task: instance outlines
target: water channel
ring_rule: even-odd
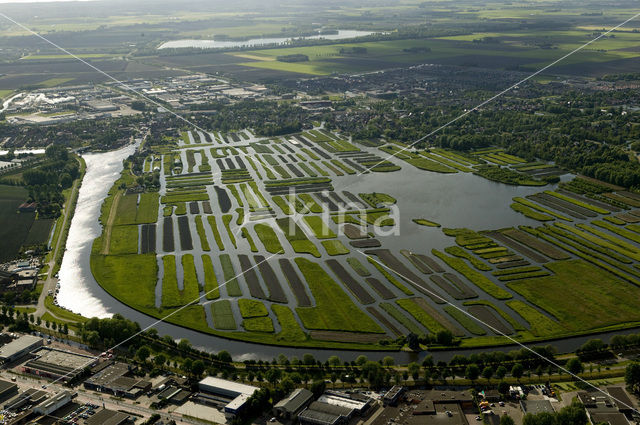
[[[169,41],[164,43],[158,47],[159,49],[174,48],[229,48],[248,47],[266,45],[283,45],[295,39],[319,39],[336,40],[356,38],[370,35],[375,33],[368,31],[346,30],[338,30],[337,33],[329,34],[320,34],[311,36],[299,37],[283,37],[259,38],[237,41],[229,40],[197,39],[185,39]]]

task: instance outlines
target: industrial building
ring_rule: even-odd
[[[258,388],[252,386],[239,383],[214,377],[206,377],[198,383],[201,392],[197,397],[202,402],[206,404],[220,405],[224,404],[225,417],[231,419],[238,415],[244,408],[248,399],[251,397]]]
[[[297,417],[302,425],[335,425],[346,424],[351,417],[353,411],[349,408],[315,401],[311,403],[308,408],[301,412]]]
[[[30,335],[24,335],[19,337],[19,338],[0,347],[0,362],[3,364],[10,363],[23,357],[32,351],[42,346],[44,339]]]
[[[360,393],[346,393],[334,391],[326,391],[318,398],[318,402],[344,407],[352,410],[353,414],[356,414],[360,416],[364,416],[372,405],[374,400]]]
[[[47,392],[31,388],[29,388],[15,397],[14,397],[6,402],[3,407],[4,410],[16,411],[20,409],[29,405],[36,405],[44,401],[48,398],[49,394]]]
[[[631,423],[628,419],[625,413],[630,416],[633,411],[629,406],[634,405],[626,391],[621,387],[609,387],[606,389],[608,394],[604,394],[600,392],[590,392],[582,391],[578,392],[577,397],[584,404],[589,419],[594,423],[607,423],[613,425],[628,425]]]
[[[403,393],[405,389],[403,386],[395,385],[388,391],[387,391],[383,397],[383,403],[386,407],[386,405],[396,405],[400,397]]]
[[[84,373],[86,367],[92,367],[96,364],[97,360],[93,357],[68,351],[61,350],[47,347],[43,347],[31,354],[36,357],[22,365],[22,372],[33,374],[42,377],[53,379],[60,379],[66,382],[73,380]]]
[[[33,410],[36,413],[42,415],[48,415],[54,412],[69,403],[73,397],[71,393],[67,391],[62,392],[44,400],[34,407]]]
[[[117,411],[110,410],[106,409],[102,409],[90,418],[85,420],[85,425],[119,425],[131,422],[130,421],[130,417],[127,414]]]
[[[347,423],[353,416],[364,416],[369,410],[373,403],[373,399],[358,393],[345,393],[334,391],[327,391],[321,395],[317,401],[311,403],[308,408],[301,412],[298,416],[301,424],[314,425],[337,425]]]
[[[93,371],[95,374],[84,382],[84,387],[90,390],[112,394],[116,396],[134,399],[151,389],[152,384],[148,381],[133,376],[131,366],[124,363],[116,362],[106,362],[96,366]]]
[[[0,380],[0,401],[4,401],[8,399],[17,395],[18,393],[18,388],[17,384],[8,381]]]
[[[313,399],[313,394],[311,391],[304,389],[296,389],[287,397],[281,400],[274,406],[273,411],[274,416],[289,420],[295,420],[300,412],[301,411],[310,404]]]

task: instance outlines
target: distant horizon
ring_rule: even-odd
[[[24,3],[32,3],[51,2],[78,2],[97,1],[95,0],[0,0],[0,4]]]

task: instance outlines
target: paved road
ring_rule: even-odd
[[[36,309],[35,316],[40,316],[46,312],[47,310],[44,303],[49,291],[55,291],[58,280],[53,274],[56,259],[61,249],[65,249],[63,241],[62,233],[60,233],[58,238],[52,251],[51,259],[48,264],[48,273],[41,293],[38,302]],[[62,228],[61,232],[63,232],[71,219],[73,210],[70,208],[71,202],[77,195],[81,181],[80,179],[76,179],[72,187],[68,202],[66,204],[62,212],[63,215]]]

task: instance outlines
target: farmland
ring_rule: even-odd
[[[169,322],[223,337],[278,345],[387,350],[399,349],[395,339],[405,334],[433,335],[450,330],[457,345],[469,346],[501,343],[500,335],[509,333],[523,342],[628,327],[640,322],[632,301],[640,285],[638,220],[634,214],[634,194],[599,190],[598,200],[581,193],[587,185],[578,179],[560,186],[536,187],[547,182],[531,178],[520,169],[541,167],[498,148],[479,149],[471,153],[437,149],[400,157],[409,166],[385,171],[384,180],[407,173],[413,176],[449,176],[517,187],[532,185],[523,197],[519,189],[510,190],[502,205],[519,223],[477,231],[460,227],[448,227],[449,217],[426,209],[415,210],[406,217],[393,211],[407,205],[402,186],[389,186],[386,191],[337,189],[339,179],[350,179],[352,166],[343,155],[368,155],[364,150],[379,151],[381,147],[337,142],[346,139],[336,132],[318,129],[295,136],[300,145],[285,144],[284,139],[271,138],[247,144],[243,140],[251,131],[213,138],[215,149],[194,149],[201,137],[189,129],[181,133],[182,144],[156,155],[181,156],[188,166],[172,168],[165,177],[166,187],[137,194],[113,189],[103,208],[104,234],[95,241],[91,264],[95,278],[111,295],[142,312],[157,317],[184,308],[169,318]],[[418,235],[440,234],[443,242],[429,248],[420,244],[397,249],[397,235],[377,232],[400,224]],[[315,157],[327,175],[298,165]],[[399,142],[384,149],[402,155]],[[495,167],[509,172],[485,172],[483,167]],[[133,181],[125,168],[120,182]],[[580,302],[568,304],[560,301],[572,296]],[[143,282],[135,287],[125,283],[135,278]],[[129,270],[128,264],[135,264],[138,271]],[[479,324],[467,312],[488,325]],[[429,167],[419,158],[433,162]]]

